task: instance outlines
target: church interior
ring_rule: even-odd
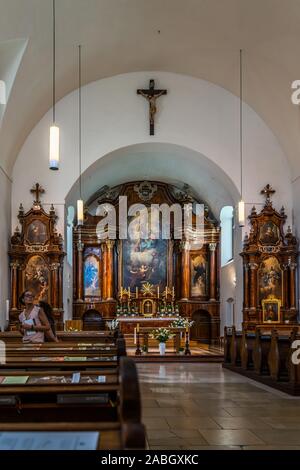
[[[300,35],[300,4],[295,0],[209,0],[38,0],[0,0],[0,297],[0,450],[147,450],[232,450],[300,450],[300,338],[299,295],[300,179],[299,140],[300,68],[296,58]]]

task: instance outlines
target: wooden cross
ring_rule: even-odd
[[[39,204],[41,202],[40,199],[40,194],[46,193],[45,192],[45,191],[39,183],[36,183],[30,191],[33,194],[35,194],[35,199],[34,203],[37,204]]]
[[[137,90],[137,94],[141,95],[148,100],[149,104],[149,115],[150,131],[150,135],[154,135],[154,117],[157,111],[156,103],[156,99],[163,95],[167,95],[167,90],[155,90],[155,82],[152,78],[149,83],[149,89],[139,89]]]
[[[260,193],[266,197],[266,203],[269,203],[270,201],[270,197],[277,191],[273,190],[273,189],[270,184],[267,184],[261,191]]]

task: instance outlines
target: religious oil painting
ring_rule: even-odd
[[[276,299],[271,299],[267,300],[263,300],[262,302],[263,316],[263,322],[266,323],[279,323],[280,321],[280,300]]]
[[[263,224],[260,228],[259,235],[259,241],[264,245],[275,245],[279,240],[279,230],[278,226],[271,221],[268,221]]]
[[[127,288],[140,288],[147,282],[163,290],[167,283],[167,263],[168,241],[159,239],[148,239],[132,240],[128,239],[123,241],[123,286]]]
[[[84,293],[85,297],[100,297],[100,266],[99,259],[95,255],[91,254],[86,257],[84,261]]]
[[[199,253],[190,253],[190,267],[191,273],[190,280],[191,284],[190,287],[191,293],[191,297],[198,297],[207,295],[207,276],[208,272],[207,265],[207,258],[205,254]]]
[[[27,231],[27,241],[32,244],[44,244],[47,240],[48,239],[47,228],[45,224],[42,221],[38,220],[33,220],[29,225]]]
[[[261,263],[259,271],[259,294],[260,300],[267,299],[274,297],[280,299],[281,299],[282,295],[282,273],[278,259],[273,256],[267,258]]]
[[[37,303],[42,300],[49,302],[49,271],[44,259],[38,255],[33,255],[29,260],[26,267],[25,272],[25,289],[33,292],[34,296],[34,302]]]
[[[128,239],[123,241],[122,248],[122,285],[126,288],[142,288],[144,284],[149,283],[156,287],[160,286],[161,292],[167,286],[167,281],[168,240],[161,237],[161,226],[159,230],[156,238],[150,234],[148,238],[143,231],[144,227],[139,215],[127,218],[130,228]],[[148,216],[150,220],[150,216],[151,211],[148,207]]]

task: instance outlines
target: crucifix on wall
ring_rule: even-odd
[[[139,89],[137,90],[137,94],[141,95],[148,100],[149,104],[149,115],[150,131],[150,135],[154,135],[154,118],[157,111],[156,102],[157,98],[158,98],[163,95],[167,95],[167,90],[155,90],[155,83],[153,79],[151,79],[149,83],[149,89]]]
[[[40,204],[40,195],[44,193],[45,193],[45,191],[39,183],[36,183],[30,191],[31,193],[35,195],[35,198],[34,203],[36,204]]]

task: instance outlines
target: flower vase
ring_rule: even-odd
[[[165,355],[166,347],[166,343],[164,342],[160,342],[159,345],[159,349],[160,355]]]

